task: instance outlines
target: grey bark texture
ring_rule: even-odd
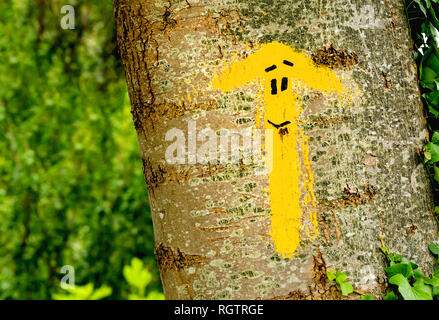
[[[335,286],[326,280],[325,271],[330,268],[343,271],[357,290],[380,297],[386,291],[385,258],[379,249],[381,236],[390,251],[399,253],[419,264],[423,272],[431,272],[434,264],[426,245],[438,240],[429,180],[419,154],[427,136],[410,37],[402,2],[398,0],[217,0],[113,0],[118,42],[126,73],[134,121],[138,134],[154,223],[157,258],[166,299],[339,299],[341,295]],[[304,243],[296,256],[290,259],[283,258],[274,251],[269,235],[270,203],[264,190],[268,178],[255,175],[243,165],[168,165],[165,160],[165,133],[173,127],[187,131],[188,121],[196,119],[199,127],[239,129],[254,125],[257,89],[237,90],[230,93],[206,92],[189,101],[186,93],[200,92],[207,87],[217,67],[237,55],[244,59],[252,50],[252,46],[274,41],[280,42],[304,52],[317,63],[324,64],[351,79],[363,93],[348,108],[342,108],[316,93],[303,97],[306,118],[303,129],[310,138],[310,155],[315,178],[314,188],[318,203],[319,238],[312,243]]]

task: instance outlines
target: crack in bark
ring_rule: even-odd
[[[370,201],[376,197],[377,192],[374,186],[369,184],[364,187],[364,192],[359,191],[356,187],[352,189],[349,186],[345,187],[344,192],[345,196],[339,199],[332,200],[328,200],[320,201],[320,205],[324,208],[328,208],[333,209],[341,207],[342,208],[349,207],[347,206],[357,207],[366,203]]]
[[[353,52],[349,52],[346,50],[339,50],[335,49],[332,42],[331,42],[329,46],[319,49],[316,53],[312,55],[312,60],[318,65],[322,65],[327,66],[334,69],[339,68],[350,68],[354,65],[358,63],[358,56]]]
[[[193,266],[199,265],[206,262],[208,259],[200,255],[190,255],[183,252],[178,248],[175,250],[170,247],[165,246],[162,242],[155,248],[155,255],[158,265],[160,272],[171,270],[179,271],[185,268]]]

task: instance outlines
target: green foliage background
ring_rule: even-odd
[[[93,284],[95,288],[108,285],[112,290],[109,297],[115,299],[129,299],[130,286],[123,275],[124,266],[130,265],[132,257],[139,257],[151,274],[147,291],[161,290],[153,254],[153,230],[135,131],[131,119],[129,101],[122,67],[115,49],[115,39],[111,1],[1,0],[0,8],[0,299],[49,299],[60,292],[60,267],[71,264],[76,270],[76,284]],[[60,8],[66,4],[74,5],[76,12],[76,30],[62,30]]]
[[[153,254],[153,234],[151,218],[136,135],[131,119],[129,102],[122,66],[115,47],[115,36],[111,0],[1,0],[0,5],[0,299],[162,299],[160,283]],[[415,58],[419,67],[420,84],[424,99],[431,140],[424,148],[425,159],[434,181],[437,215],[439,208],[439,0],[410,0],[405,2],[416,51]],[[402,258],[397,261],[390,259],[391,283],[398,287],[398,293],[406,300],[422,293],[422,299],[439,295],[438,269],[431,279],[419,274],[413,266]],[[68,291],[60,289],[60,268],[68,264],[75,268],[76,289]],[[61,30],[61,7],[70,4],[76,8],[76,30]],[[339,286],[348,294],[354,290],[343,273],[339,273]],[[438,247],[431,247],[433,254],[439,254]],[[398,294],[392,293],[387,299],[396,299]],[[395,257],[387,252],[386,257]]]

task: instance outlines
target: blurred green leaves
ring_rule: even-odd
[[[130,300],[163,300],[164,298],[163,294],[156,291],[152,291],[145,295],[146,291],[146,287],[151,283],[152,277],[151,273],[146,269],[142,261],[137,258],[133,258],[130,265],[125,266],[123,269],[123,273],[126,280],[131,286],[131,293],[129,293],[128,298]]]
[[[156,290],[147,290],[147,286],[152,282],[153,276],[142,261],[136,257],[131,260],[131,264],[123,267],[123,274],[129,285],[127,291],[123,292],[122,298],[132,300],[163,300],[164,296],[162,293]],[[58,300],[98,300],[106,298],[110,296],[113,289],[105,285],[97,289],[94,289],[94,284],[91,283],[81,286],[76,285],[73,289],[68,289],[64,292],[60,293],[56,293],[52,295],[53,299]]]
[[[75,266],[77,283],[92,283],[96,289],[106,285],[112,288],[111,298],[120,299],[131,286],[123,279],[123,266],[130,263],[133,256],[141,258],[151,272],[151,280],[147,289],[160,290],[160,283],[153,256],[153,231],[137,138],[132,122],[128,96],[122,68],[115,48],[112,3],[107,1],[74,1],[76,16],[76,30],[62,30],[59,25],[61,17],[60,8],[67,3],[59,0],[31,1],[4,0],[0,2],[0,254],[0,299],[48,299],[59,289],[60,275],[56,272],[63,264]]]
[[[53,299],[58,300],[99,300],[107,297],[111,295],[112,289],[107,286],[103,286],[95,290],[94,285],[90,283],[83,286],[78,286],[76,285],[74,289],[67,290],[68,293],[58,294],[53,294]]]

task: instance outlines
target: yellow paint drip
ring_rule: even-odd
[[[270,234],[275,245],[275,250],[284,257],[291,257],[300,245],[302,239],[300,234],[312,241],[319,234],[316,209],[317,204],[313,189],[314,179],[309,158],[308,139],[300,127],[300,117],[303,110],[299,93],[300,89],[308,88],[328,94],[334,93],[340,96],[346,94],[342,83],[329,68],[316,66],[306,55],[280,43],[269,43],[261,46],[257,51],[241,61],[237,61],[235,56],[233,63],[213,78],[213,88],[226,92],[256,80],[260,80],[260,93],[263,100],[263,111],[258,110],[256,116],[256,126],[259,126],[260,117],[264,116],[264,128],[277,130],[273,136],[273,168],[269,176],[269,187],[268,191],[271,205],[271,229]],[[279,128],[274,127],[288,121],[291,123]],[[303,222],[304,218],[311,222],[304,226]],[[305,210],[309,217],[302,217]]]

